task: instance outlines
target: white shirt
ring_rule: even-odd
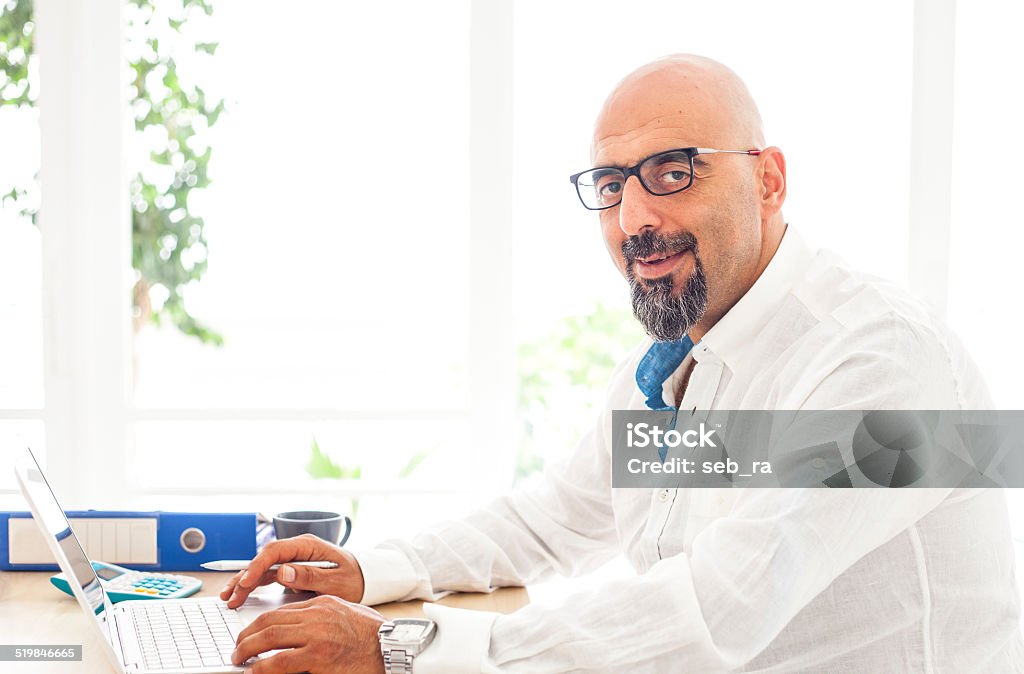
[[[438,623],[438,638],[416,661],[416,673],[503,672],[911,672],[1024,671],[1024,646],[1019,628],[1020,609],[1005,495],[997,489],[611,489],[611,409],[647,409],[635,379],[636,366],[651,345],[647,341],[615,370],[600,420],[565,463],[549,467],[540,486],[511,494],[463,520],[441,523],[408,542],[395,540],[357,555],[367,583],[363,603],[432,598],[445,591],[485,591],[498,586],[529,585],[553,574],[583,574],[622,552],[638,575],[572,597],[560,608],[529,606],[505,616],[427,605],[424,610]],[[681,409],[986,409],[992,405],[979,373],[957,341],[911,297],[885,281],[856,274],[830,252],[814,253],[791,227],[769,265],[745,296],[706,334],[664,384],[664,400],[672,404],[679,377],[696,360]]]

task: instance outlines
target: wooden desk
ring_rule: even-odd
[[[101,638],[87,620],[76,600],[57,591],[49,582],[50,572],[0,572],[0,644],[19,645],[83,645],[83,660],[79,662],[48,662],[0,663],[0,670],[5,674],[103,674],[113,671],[102,651]],[[527,604],[529,600],[526,588],[505,588],[490,594],[461,594],[451,595],[438,602],[445,605],[475,610],[488,610],[507,614]],[[375,608],[388,618],[422,617],[422,602],[406,602],[381,605]],[[216,596],[231,574],[210,572],[194,573],[186,574],[202,578],[204,588],[194,596]],[[268,586],[260,591],[276,591],[281,586]]]

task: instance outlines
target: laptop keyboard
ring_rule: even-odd
[[[235,638],[241,630],[240,620],[236,612],[230,609],[222,602],[214,600],[177,603],[153,601],[133,607],[133,619],[144,664],[147,669],[177,669],[193,667],[204,667],[230,664],[230,656],[235,647]]]

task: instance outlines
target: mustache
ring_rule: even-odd
[[[688,232],[666,237],[657,234],[651,230],[645,230],[642,234],[629,236],[623,243],[621,247],[624,260],[630,265],[640,258],[645,258],[658,254],[674,254],[690,250],[696,252],[698,243],[695,236]]]

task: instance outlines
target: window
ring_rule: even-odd
[[[1019,190],[1024,181],[1024,169],[1013,146],[1020,119],[1024,118],[1024,92],[1003,75],[1024,68],[1024,50],[1013,31],[1024,19],[1024,5],[982,1],[957,5],[956,88],[953,147],[948,321],[965,343],[986,376],[997,409],[1024,409],[1024,389],[1019,378],[1024,371],[1024,359],[1019,346],[1019,337],[1024,331],[1024,316],[1016,308],[1020,251],[1024,249],[1024,216],[1019,207]]]
[[[870,0],[855,7],[804,0],[779,7],[748,1],[727,4],[655,1],[624,8],[613,3],[465,2],[336,7],[323,3],[217,3],[202,38],[219,44],[215,60],[179,63],[183,77],[202,77],[209,96],[226,98],[228,111],[202,138],[212,146],[211,186],[188,204],[206,220],[210,270],[183,290],[189,310],[226,338],[223,348],[201,343],[164,326],[131,334],[127,175],[120,175],[121,138],[123,39],[121,0],[96,0],[88,10],[40,1],[42,83],[52,96],[39,112],[42,141],[32,139],[33,113],[0,109],[0,142],[17,161],[0,163],[0,179],[49,168],[43,229],[12,222],[14,205],[5,204],[0,240],[0,319],[25,331],[5,331],[0,357],[0,441],[18,431],[41,443],[44,430],[66,500],[100,508],[112,481],[140,507],[200,496],[211,507],[288,507],[298,491],[315,507],[356,498],[369,523],[400,503],[419,505],[406,524],[456,508],[465,485],[487,496],[506,483],[512,462],[496,446],[519,431],[505,410],[514,382],[509,344],[522,347],[521,385],[530,373],[575,370],[567,379],[546,381],[548,407],[523,407],[537,455],[520,457],[519,472],[528,474],[546,453],[571,446],[601,396],[603,373],[640,335],[629,316],[625,286],[607,259],[594,216],[579,207],[565,176],[587,166],[592,122],[608,90],[636,64],[684,50],[716,57],[744,76],[761,107],[769,142],[784,148],[791,184],[786,218],[814,243],[839,251],[856,267],[904,283],[916,283],[911,267],[930,255],[908,244],[907,213],[915,206],[910,167],[921,149],[912,142],[916,86],[935,62],[914,63],[914,36],[937,3]],[[1010,34],[990,40],[993,14],[1016,26],[1012,9],[987,3],[959,7],[950,263],[927,279],[949,286],[949,317],[985,370],[1000,404],[1019,407],[1013,323],[1001,295],[1013,257],[1019,232],[1010,200],[1019,176],[1008,139],[978,137],[979,130],[1013,128],[1021,106],[1011,87],[992,86],[986,63],[1021,59]],[[359,471],[359,483],[313,482],[308,473],[314,442],[343,476]],[[1001,166],[998,176],[977,166]]]
[[[0,110],[0,144],[4,158],[0,163],[0,192],[8,196],[0,196],[0,327],[2,331],[0,354],[0,465],[7,466],[14,455],[29,445],[41,453],[43,449],[43,382],[41,260],[40,234],[26,211],[35,211],[39,197],[35,176],[39,168],[39,134],[38,111],[27,106],[1,105]],[[14,477],[9,469],[0,472],[0,492],[14,490]],[[24,63],[28,56],[20,52],[0,54],[5,63]],[[0,90],[10,87],[21,91],[24,86],[11,83],[5,74],[0,73]],[[30,72],[31,85],[38,87],[35,67]]]
[[[469,336],[468,5],[403,5],[405,20],[395,23],[393,6],[347,6],[310,2],[289,5],[285,17],[280,3],[218,3],[211,18],[200,22],[204,36],[218,43],[215,58],[178,74],[201,82],[208,96],[226,98],[227,111],[203,136],[213,149],[209,168],[213,184],[188,205],[204,219],[210,266],[201,281],[186,288],[188,311],[225,338],[223,346],[207,345],[168,326],[144,326],[135,339],[134,431],[136,487],[144,493],[186,492],[259,494],[316,489],[307,471],[313,443],[344,470],[361,470],[359,489],[390,493],[414,484],[429,492],[452,492],[468,482]],[[301,18],[302,40],[277,41],[286,17]],[[150,292],[153,303],[161,302],[161,287]]]

